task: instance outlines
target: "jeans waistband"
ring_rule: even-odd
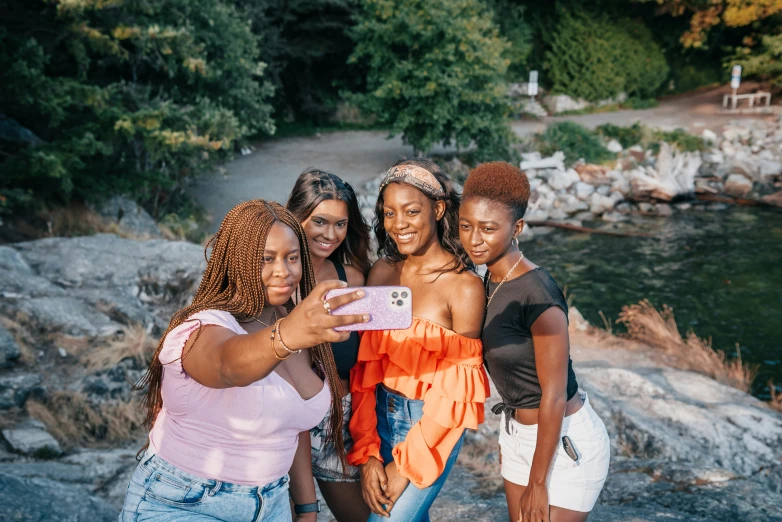
[[[404,396],[389,390],[382,383],[377,385],[376,390],[376,403],[385,410],[390,400],[394,403],[396,411],[403,411],[412,417],[413,413],[411,406],[419,408],[424,404],[424,400],[410,399]]]
[[[211,490],[211,495],[221,490],[230,492],[247,493],[249,494],[264,493],[281,486],[289,481],[287,474],[279,479],[264,485],[244,485],[220,481],[213,479],[208,479],[194,475],[181,469],[157,455],[152,449],[148,449],[143,456],[140,462],[143,470],[150,476],[156,472],[161,471],[193,484],[197,484],[202,485]]]

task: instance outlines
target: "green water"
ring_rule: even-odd
[[[680,331],[693,330],[699,337],[712,338],[713,347],[735,356],[737,342],[744,361],[761,365],[752,392],[762,398],[768,397],[767,381],[773,377],[778,389],[782,389],[782,211],[738,207],[725,210],[701,210],[697,207],[665,219],[636,218],[629,229],[652,233],[652,238],[606,236],[557,231],[521,244],[523,253],[534,262],[547,268],[590,323],[603,326],[600,311],[613,322],[624,305],[636,303],[645,298],[659,308],[665,303],[673,308]]]

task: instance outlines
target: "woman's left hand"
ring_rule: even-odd
[[[314,512],[299,514],[295,516],[294,522],[317,522],[317,514],[318,513]]]
[[[550,512],[548,493],[545,485],[529,483],[521,497],[520,505],[519,522],[550,522],[549,512]]]

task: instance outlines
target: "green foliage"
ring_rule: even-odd
[[[14,3],[0,29],[0,111],[40,137],[43,144],[26,146],[15,143],[0,142],[3,176],[0,189],[6,203],[20,200],[12,195],[32,192],[40,202],[64,202],[75,196],[89,201],[114,193],[130,193],[158,215],[176,198],[189,178],[230,155],[235,142],[254,132],[274,132],[268,101],[273,91],[264,78],[258,43],[243,15],[234,7],[219,0],[163,0],[151,3],[141,0],[95,2],[88,0],[60,0],[44,3]]]
[[[413,146],[416,151],[425,152],[438,142],[453,143],[464,149],[474,143],[480,153],[497,158],[502,157],[514,136],[505,120],[511,110],[505,95],[504,79],[509,61],[504,57],[508,44],[499,36],[491,15],[478,0],[366,0],[357,15],[357,23],[352,33],[357,45],[350,61],[363,64],[368,68],[366,93],[353,95],[353,99],[366,112],[376,115],[380,124],[388,125],[391,135],[402,134],[404,142]]]
[[[590,163],[599,163],[616,157],[615,155],[606,149],[597,135],[581,125],[571,121],[566,121],[550,124],[544,133],[535,134],[538,150],[544,155],[550,155],[558,151],[563,151],[568,162],[574,162],[581,158]]]
[[[668,67],[663,52],[653,39],[651,33],[641,22],[625,19],[613,19],[605,14],[592,13],[583,9],[569,9],[563,8],[558,10],[557,22],[544,33],[547,47],[544,66],[552,91],[591,101],[597,101],[612,98],[623,92],[633,97],[647,98],[655,95],[668,75]]]
[[[725,61],[725,67],[730,68],[733,64],[738,63],[743,65],[743,76],[756,76],[762,79],[767,80],[777,87],[782,87],[782,34],[762,36],[760,45],[753,47],[740,47],[736,50],[735,54]]]
[[[696,136],[681,128],[678,128],[672,131],[654,131],[652,138],[653,142],[651,147],[656,153],[660,142],[666,142],[676,146],[680,151],[687,152],[694,152],[704,150],[706,146],[704,140],[700,137]]]
[[[487,0],[487,4],[494,14],[494,20],[502,35],[510,44],[506,50],[505,56],[509,62],[507,76],[512,81],[526,81],[528,78],[530,55],[533,49],[534,30],[528,21],[527,13],[529,6],[521,4],[512,0]]]
[[[353,43],[348,33],[353,23],[352,18],[359,5],[359,0],[240,0],[236,3],[247,13],[252,25],[252,30],[258,37],[264,52],[264,58],[269,63],[268,74],[275,87],[276,94],[274,103],[278,119],[323,124],[334,114],[341,90],[356,90],[363,86],[363,74],[350,71],[347,61],[353,49]]]
[[[601,125],[596,128],[596,132],[603,137],[610,139],[616,139],[625,149],[641,142],[644,137],[645,129],[638,121],[631,126],[627,127],[618,126],[610,123]]]

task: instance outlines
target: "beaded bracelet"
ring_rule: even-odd
[[[279,325],[283,319],[279,319],[272,327],[272,331],[270,337],[270,345],[273,353],[276,359],[280,361],[284,361],[292,355],[290,352],[287,356],[283,357],[278,355],[274,346],[275,337],[275,333],[279,330]]]
[[[287,351],[289,355],[300,353],[302,350],[300,349],[296,350],[292,350],[287,347],[283,340],[281,336],[281,324],[284,318],[278,321],[276,331],[278,340],[283,349]]]

